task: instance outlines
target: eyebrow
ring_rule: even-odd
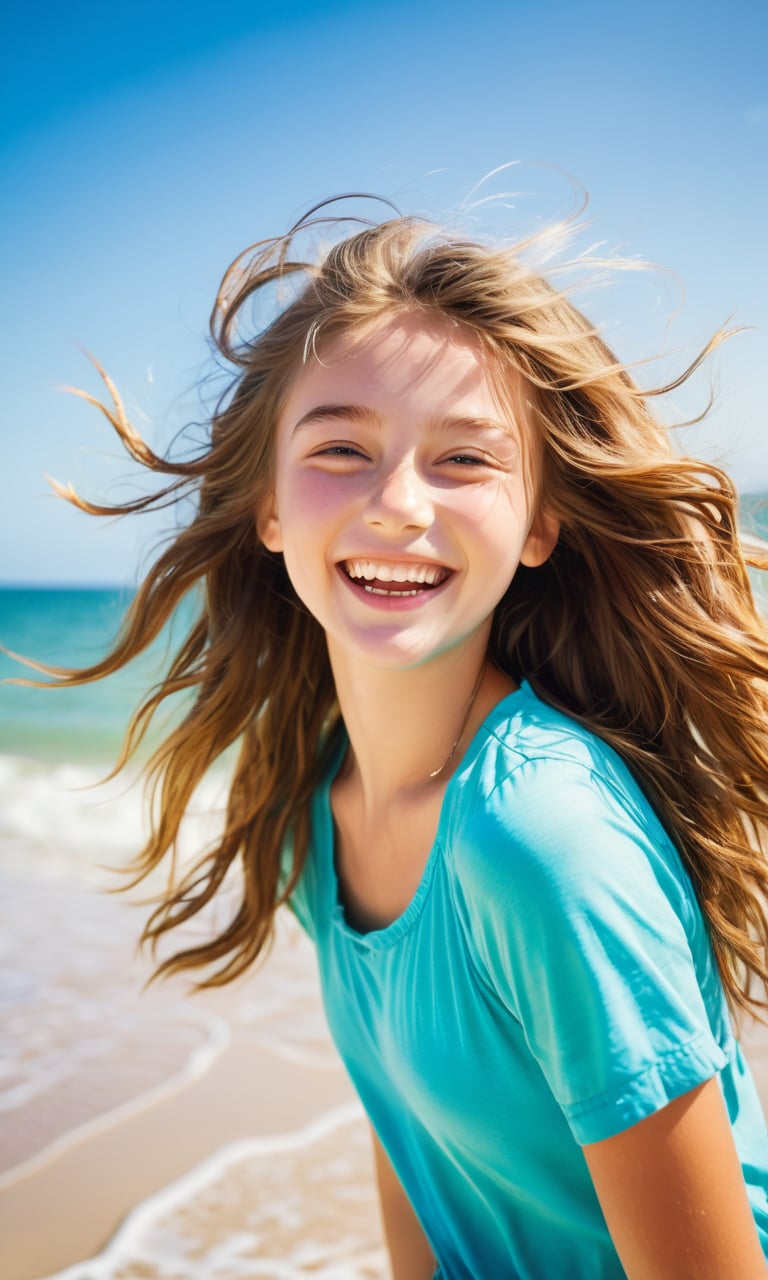
[[[339,419],[354,422],[367,422],[375,426],[381,426],[380,416],[372,409],[356,404],[322,404],[312,408],[298,419],[293,428],[292,435],[296,433],[303,428],[313,424],[331,419]]]
[[[379,414],[373,409],[357,404],[323,404],[314,407],[300,417],[293,427],[292,435],[308,426],[331,419],[353,422],[364,422],[380,429],[382,423]],[[514,424],[484,417],[456,415],[433,419],[430,424],[431,428],[440,431],[485,429],[508,435],[513,434]]]

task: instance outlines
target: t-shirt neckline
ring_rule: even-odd
[[[359,950],[372,952],[383,950],[394,945],[411,930],[420,916],[430,893],[443,846],[443,831],[449,820],[452,796],[458,779],[473,763],[493,729],[494,722],[503,717],[512,703],[533,692],[524,679],[518,687],[507,694],[491,708],[475,732],[457,768],[448,780],[441,805],[435,836],[420,880],[410,901],[401,914],[384,927],[364,932],[359,931],[346,919],[335,863],[335,846],[334,825],[330,799],[331,786],[341,766],[348,745],[345,738],[321,787],[318,856],[324,860],[322,880],[329,888],[332,926]]]

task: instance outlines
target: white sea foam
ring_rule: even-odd
[[[116,885],[114,877],[107,880],[106,869],[126,866],[143,846],[148,834],[148,812],[141,782],[135,770],[103,782],[106,771],[91,765],[49,764],[20,757],[0,756],[0,865],[17,868],[31,876],[69,875],[94,883]],[[199,855],[219,831],[223,818],[226,789],[226,774],[223,769],[206,777],[193,797],[180,839],[180,855],[182,862]]]

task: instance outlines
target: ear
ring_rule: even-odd
[[[527,567],[537,567],[543,564],[550,556],[558,540],[560,531],[560,522],[555,515],[546,508],[542,508],[537,513],[530,527],[520,558],[520,562]]]
[[[265,500],[259,505],[256,515],[256,525],[258,536],[265,547],[272,552],[279,552],[283,550],[282,534],[275,493],[271,492]]]

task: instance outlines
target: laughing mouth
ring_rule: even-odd
[[[350,580],[370,594],[389,596],[415,596],[433,590],[444,582],[452,571],[444,566],[424,563],[385,563],[364,559],[342,561],[340,567]]]

